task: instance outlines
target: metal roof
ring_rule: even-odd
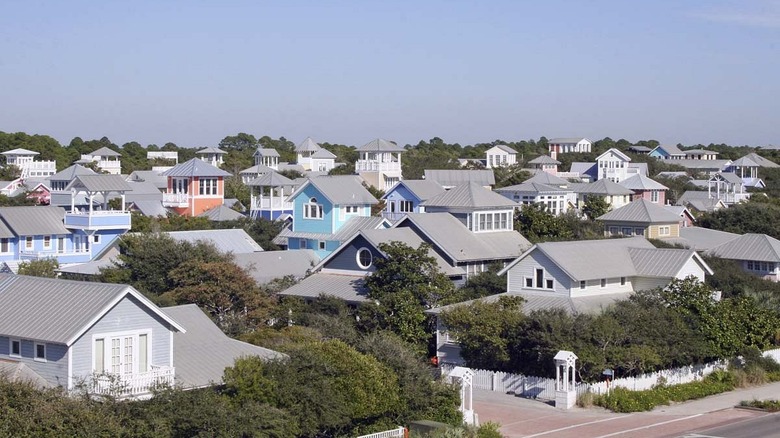
[[[182,329],[178,323],[163,313],[147,299],[128,285],[85,282],[4,274],[0,274],[0,331],[3,335],[70,345],[122,299],[130,294],[137,303],[162,317],[175,329]]]
[[[50,181],[69,181],[73,180],[76,176],[81,175],[92,175],[96,174],[94,171],[78,164],[75,164],[47,178]]]
[[[184,305],[162,308],[164,312],[187,328],[187,333],[173,333],[173,364],[176,370],[176,382],[186,388],[195,388],[222,383],[225,368],[233,366],[237,358],[249,356],[256,356],[268,360],[285,357],[281,353],[234,339],[225,335],[203,311],[195,304]]]
[[[570,172],[579,174],[581,176],[585,175],[589,177],[594,180],[597,178],[598,174],[597,167],[598,163],[584,162],[572,162],[570,168]]]
[[[334,205],[371,204],[377,204],[378,202],[368,190],[363,186],[359,177],[355,175],[332,176],[329,175],[325,176],[319,176],[308,179],[305,183],[298,187],[289,198],[295,198],[307,185],[311,184]]]
[[[652,151],[654,149],[645,146],[639,145],[633,145],[628,148],[628,150],[639,153],[648,153]]]
[[[454,188],[428,199],[421,203],[422,206],[429,207],[470,208],[513,208],[518,206],[517,203],[484,187],[478,183],[474,182],[470,182],[465,184],[459,185]]]
[[[689,155],[719,155],[719,152],[703,149],[692,149],[688,150],[682,151],[686,156]]]
[[[126,182],[131,189],[130,191],[125,193],[125,202],[145,201],[156,201],[160,202],[162,199],[162,193],[153,182],[140,181],[135,182]],[[112,194],[111,198],[117,198],[116,194]]]
[[[268,157],[279,157],[280,155],[275,149],[271,148],[258,148],[253,155],[255,156]]]
[[[658,149],[665,151],[668,155],[673,156],[677,156],[684,155],[684,153],[675,145],[660,145],[653,149],[653,151],[654,151]]]
[[[320,145],[315,142],[311,137],[308,137],[295,147],[295,152],[313,152],[317,151],[321,149]]]
[[[314,152],[311,156],[312,158],[321,159],[335,159],[336,155],[324,148],[322,148]]]
[[[294,182],[288,178],[276,172],[271,169],[269,172],[262,174],[256,178],[246,184],[249,186],[268,187],[291,186],[295,186]]]
[[[707,253],[716,257],[737,260],[747,260],[773,262],[780,262],[780,241],[768,235],[749,233],[735,238],[720,245],[710,249]]]
[[[489,149],[488,150],[488,151],[492,149],[497,148],[501,150],[510,154],[517,154],[517,151],[509,146],[504,144],[498,144]]]
[[[633,190],[666,190],[669,188],[665,186],[640,173],[625,179],[619,182],[618,184],[628,189]]]
[[[0,217],[12,232],[17,236],[56,235],[67,235],[72,233],[63,224],[65,211],[62,207],[44,206],[21,206],[17,207],[0,207]]]
[[[417,248],[425,242],[421,237],[410,228],[403,227],[403,228],[364,230],[360,232],[374,247],[378,249],[381,243],[400,242],[405,244],[413,248]],[[428,255],[434,258],[438,267],[445,275],[452,276],[461,276],[465,274],[462,268],[457,267],[450,264],[444,259],[431,247],[428,251]]]
[[[726,172],[719,172],[712,176],[709,181],[715,181],[721,179],[731,184],[735,184],[740,185],[743,183],[742,179],[734,173]]]
[[[524,182],[528,182],[541,183],[547,185],[565,187],[563,186],[568,186],[569,182],[557,176],[551,174],[547,172],[538,172],[530,178]]]
[[[220,252],[232,252],[233,254],[248,253],[259,251],[263,251],[263,248],[258,244],[242,229],[216,229],[208,230],[174,231],[166,233],[174,239],[178,241],[185,241],[193,243],[200,241],[205,241],[213,243]]]
[[[663,239],[675,243],[679,243],[689,248],[699,251],[705,251],[733,240],[741,235],[733,233],[700,227],[685,227],[680,229],[680,237],[672,239]]]
[[[311,299],[317,298],[323,295],[335,297],[346,301],[350,303],[363,303],[368,301],[364,278],[363,276],[356,276],[316,273],[304,279],[295,285],[277,294],[281,296],[294,296]]]
[[[236,220],[245,218],[245,216],[238,212],[230,208],[223,205],[220,205],[204,212],[198,215],[200,217],[205,217],[212,221],[219,222]]]
[[[713,160],[685,159],[678,159],[668,162],[671,164],[684,167],[688,169],[705,170],[713,170],[718,171],[722,170],[730,164],[730,160],[717,159]]]
[[[118,152],[111,149],[107,147],[102,147],[94,151],[89,154],[93,157],[117,157],[122,155]]]
[[[451,214],[442,212],[443,213],[409,213],[395,224],[393,228],[400,228],[407,222],[413,224],[437,246],[443,250],[449,257],[457,262],[462,262],[480,260],[504,260],[513,258],[518,256],[531,246],[530,242],[518,232],[514,231],[472,233],[467,227]]]
[[[126,180],[129,182],[148,182],[153,184],[159,189],[167,189],[167,177],[162,176],[160,172],[148,170],[142,171],[134,171],[128,175]]]
[[[449,305],[427,310],[426,313],[437,314],[465,305],[469,305],[477,301],[489,303],[498,301],[501,296],[520,297],[525,300],[521,306],[522,312],[527,315],[534,311],[560,309],[569,314],[583,313],[588,314],[597,314],[617,301],[626,299],[634,293],[628,292],[579,297],[571,297],[559,294],[522,292],[506,292],[499,294],[493,295],[482,298]]]
[[[386,192],[382,199],[386,199],[388,194],[394,191],[397,187],[401,186],[405,187],[420,200],[424,201],[430,198],[445,192],[445,190],[438,182],[431,180],[402,180]]]
[[[223,177],[230,176],[231,174],[208,163],[198,158],[193,158],[186,162],[178,164],[172,168],[162,173],[163,176],[169,177]]]
[[[629,157],[621,151],[615,148],[611,148],[606,151],[598,156],[595,161],[598,161],[603,157],[607,155],[614,155],[623,160],[623,161],[630,162],[631,158]]]
[[[356,149],[359,152],[405,152],[404,148],[392,142],[382,139],[375,139]]]
[[[66,190],[97,192],[127,192],[133,190],[131,186],[127,183],[123,177],[119,175],[101,174],[96,174],[92,175],[78,175],[67,185]],[[159,190],[155,188],[159,193]]]
[[[263,174],[271,172],[274,172],[275,170],[267,166],[260,164],[261,165],[256,165],[249,168],[243,170],[238,173],[243,174]]]
[[[16,236],[15,235],[11,230],[5,223],[5,222],[0,220],[0,238],[13,238]]]
[[[608,179],[604,178],[597,181],[579,186],[575,191],[578,193],[609,196],[612,195],[629,195],[634,193],[634,192]]]
[[[320,262],[320,258],[314,250],[306,249],[296,250],[268,251],[234,255],[234,262],[246,270],[249,275],[253,277],[258,284],[265,284],[275,279],[288,276],[292,276],[297,279],[305,277],[309,270]]]
[[[743,158],[747,158],[757,163],[760,167],[771,168],[776,168],[780,167],[778,164],[756,153],[749,153]]]
[[[333,234],[325,233],[320,233],[293,231],[289,228],[282,230],[277,237],[286,239],[293,238],[300,238],[343,242],[351,238],[361,230],[378,228],[383,227],[388,224],[387,220],[381,217],[372,217],[352,217]],[[275,237],[274,243],[280,244],[281,240],[277,241]]]
[[[163,206],[161,200],[137,200],[132,202],[132,206],[142,214],[145,216],[154,217],[166,217],[168,212]]]
[[[520,184],[496,189],[495,191],[499,193],[509,193],[513,192],[522,193],[532,193],[537,194],[541,193],[545,194],[552,193],[570,193],[571,190],[540,183],[527,181]]]
[[[561,163],[557,160],[547,155],[543,154],[529,161],[528,160],[528,164],[540,164],[538,165],[547,164],[551,164],[560,165]]]
[[[0,360],[0,375],[11,381],[18,382],[23,382],[30,383],[37,388],[43,388],[54,387],[55,385],[45,379],[39,374],[23,362],[19,361],[10,361]]]
[[[652,224],[661,223],[678,223],[681,219],[678,215],[666,209],[661,205],[655,204],[643,198],[634,201],[626,205],[611,211],[597,218],[598,221],[613,222],[619,222],[648,223]]]
[[[227,152],[215,147],[207,147],[205,148],[197,151],[196,154],[226,154]]]
[[[741,157],[736,160],[732,161],[731,166],[736,167],[759,167],[758,163],[746,156],[742,156],[744,157]]]
[[[668,278],[676,277],[683,267],[692,256],[711,274],[713,273],[693,250],[651,248],[629,248],[629,254],[633,263],[636,268],[638,275],[645,277]]]
[[[576,138],[556,138],[550,139],[548,140],[548,144],[559,144],[578,143],[583,140],[586,140],[590,142],[590,140],[586,138],[580,137]]]
[[[2,153],[2,154],[7,156],[12,155],[39,155],[39,152],[37,152],[21,148],[17,148],[15,149],[10,150],[3,152]]]
[[[490,186],[495,184],[495,177],[492,169],[476,170],[448,169],[426,169],[424,172],[424,179],[438,182],[441,186],[448,187],[456,186],[470,182],[476,182],[483,186]]]

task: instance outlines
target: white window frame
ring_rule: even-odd
[[[95,244],[100,244],[101,239],[101,235],[97,234],[94,234],[92,237],[92,243]]]
[[[0,241],[0,253],[5,254],[13,253],[12,252],[11,239],[9,238],[1,238]],[[4,244],[6,249],[4,252],[2,249]]]
[[[139,371],[140,361],[140,335],[146,335],[147,342],[146,349],[147,371],[151,370],[153,363],[152,359],[153,345],[152,329],[140,329],[121,332],[98,333],[92,335],[92,340],[90,348],[92,357],[90,366],[93,372],[96,372],[95,365],[95,341],[99,339],[104,339],[103,346],[103,369],[105,374],[114,374],[111,370],[111,340],[132,337],[133,361],[131,374],[136,374],[144,371]],[[120,357],[124,356],[124,349],[120,342]],[[120,374],[127,374],[122,372],[120,369]]]
[[[34,361],[39,362],[47,362],[47,351],[46,344],[44,343],[34,342],[34,348],[33,353]],[[38,352],[38,348],[42,346],[43,348],[43,357],[39,357]]]
[[[659,226],[659,236],[669,236],[671,233],[670,229],[671,227],[667,225],[668,226]]]
[[[586,289],[587,285],[587,281],[583,280],[579,282],[579,288],[582,290]]]
[[[34,249],[34,236],[25,236],[25,249],[28,250],[30,249]]]
[[[655,190],[652,190],[651,193],[651,199],[650,199],[652,203],[658,203],[659,201],[659,191]]]
[[[326,242],[321,240],[319,241],[318,242],[318,249],[323,251],[326,250]]]
[[[366,247],[361,247],[356,253],[355,258],[356,256],[356,262],[359,267],[364,270],[368,269],[372,266],[373,262],[373,253]],[[367,265],[361,262],[361,256],[364,252],[368,252],[370,259]]]
[[[323,220],[324,216],[324,212],[323,205],[319,203],[315,197],[312,197],[308,202],[304,204],[303,218],[306,219]]]
[[[21,339],[15,338],[9,338],[9,355],[10,357],[21,358],[22,356],[22,343]],[[18,343],[19,347],[19,353],[13,353],[13,347],[14,343]]]
[[[47,249],[47,250],[52,248],[52,243],[53,237],[49,235],[45,235],[44,237],[43,235],[43,249]]]
[[[218,196],[218,178],[200,177],[198,182],[199,188],[198,192],[200,196]]]

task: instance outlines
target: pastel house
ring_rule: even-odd
[[[224,200],[224,179],[231,174],[197,158],[194,158],[184,163],[180,163],[161,174],[168,179],[168,186],[166,191],[163,195],[163,206],[170,208],[178,214],[186,216],[197,216],[206,211],[223,204]]]
[[[382,139],[376,139],[358,148],[359,157],[355,165],[356,172],[368,184],[380,190],[387,190],[402,179],[402,171],[401,156],[405,149],[392,142]]]

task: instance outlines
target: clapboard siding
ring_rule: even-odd
[[[41,362],[34,359],[35,351],[34,347],[35,341],[25,339],[21,339],[21,357],[10,357],[10,338],[5,336],[0,336],[0,359],[22,362],[52,385],[58,385],[67,386],[68,377],[67,362],[67,346],[60,344],[45,343],[46,347],[46,362]]]
[[[507,288],[508,292],[534,291],[554,293],[568,296],[571,283],[570,277],[538,249],[534,249],[531,253],[511,268],[507,273]],[[553,279],[553,289],[549,289],[545,288],[539,289],[535,287],[535,274],[537,268],[542,268],[545,273],[544,275],[545,279]],[[528,289],[525,285],[525,278],[534,278],[534,287]]]

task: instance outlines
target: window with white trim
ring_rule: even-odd
[[[659,191],[655,190],[652,190],[651,193],[651,202],[656,203],[660,202],[659,201]]]
[[[101,240],[101,235],[97,234],[96,234],[92,236],[92,242],[95,244],[99,244]]]
[[[8,238],[4,238],[0,239],[0,253],[10,253],[11,251],[10,243],[10,239]]]
[[[670,226],[659,226],[659,236],[669,236],[670,234]]]
[[[132,332],[124,334],[109,334],[93,336],[93,369],[95,373],[109,373],[119,375],[125,375],[146,372],[150,369],[149,359],[151,355],[151,344],[150,340],[151,334],[147,332]]]
[[[46,344],[42,343],[37,343],[37,341],[34,345],[34,359],[35,361],[44,362],[46,361]]]
[[[34,240],[33,236],[26,236],[25,239],[25,249],[33,249],[34,247]]]
[[[303,217],[307,219],[323,219],[323,207],[321,203],[320,205],[315,197],[311,197],[308,203],[304,204],[304,208]]]
[[[52,240],[51,236],[47,236],[49,235],[43,237],[43,248],[46,249],[51,249],[52,245]]]
[[[343,207],[346,214],[357,214],[358,212],[358,206],[356,205],[348,205]]]
[[[217,195],[217,188],[218,184],[217,182],[217,178],[199,178],[199,195]]]
[[[356,255],[356,259],[358,266],[362,269],[368,269],[372,265],[373,257],[371,251],[367,248],[363,247],[358,250]]]
[[[319,250],[325,250],[326,248],[326,242],[324,241],[318,241],[318,246]]]
[[[11,357],[21,357],[21,340],[17,339],[10,339],[9,342],[9,353]]]

